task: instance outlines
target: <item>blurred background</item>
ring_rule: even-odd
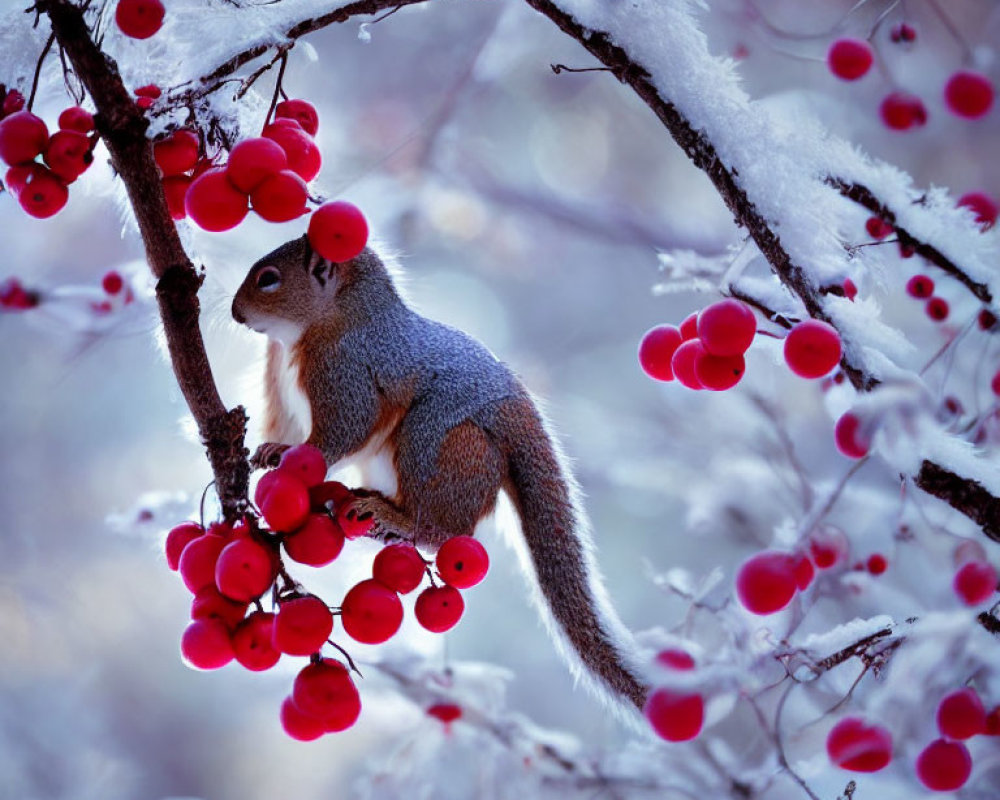
[[[673,566],[697,580],[719,566],[728,580],[744,556],[770,542],[774,526],[799,508],[799,490],[789,476],[789,440],[803,474],[819,486],[842,475],[848,463],[833,451],[822,391],[779,368],[779,346],[764,340],[749,353],[747,377],[737,391],[709,395],[651,381],[640,372],[634,354],[644,330],[704,307],[714,294],[662,290],[659,252],[686,251],[718,257],[742,240],[725,207],[644,105],[605,72],[555,74],[549,65],[594,66],[584,50],[519,1],[445,1],[403,9],[371,27],[352,21],[315,34],[292,52],[283,86],[319,109],[324,167],[317,188],[360,205],[380,242],[400,259],[408,295],[422,313],[469,331],[515,368],[545,404],[584,489],[608,591],[629,628],[675,627],[687,605],[653,579]],[[354,730],[307,745],[290,741],[276,717],[298,663],[251,675],[234,664],[204,675],[183,665],[177,648],[191,597],[161,556],[162,533],[194,513],[210,474],[157,336],[141,248],[107,168],[101,163],[72,189],[68,207],[53,221],[30,220],[7,195],[0,195],[1,277],[15,276],[44,292],[98,286],[104,272],[117,268],[133,282],[140,303],[96,327],[55,311],[0,316],[2,395],[0,418],[0,798],[270,798],[293,789],[302,797],[345,797],[371,790],[371,777],[416,740],[449,746],[443,727],[375,674],[362,682],[366,710]],[[1000,195],[997,112],[975,125],[947,115],[939,98],[946,76],[970,61],[995,78],[1000,9],[988,0],[950,1],[945,26],[931,2],[905,4],[920,39],[908,48],[889,43],[887,22],[876,31],[877,71],[854,86],[833,79],[822,60],[834,35],[866,36],[889,3],[869,3],[847,18],[850,2],[717,0],[703,15],[714,53],[735,58],[750,95],[820,116],[832,130],[912,173],[918,183]],[[400,645],[437,662],[479,660],[510,670],[505,707],[576,737],[583,752],[616,747],[628,732],[574,682],[539,625],[514,559],[498,537],[490,537],[491,573],[467,595],[467,616],[446,638],[423,636],[408,619]],[[234,231],[209,236],[182,225],[189,250],[206,269],[203,325],[224,402],[258,411],[263,340],[230,321],[228,305],[249,264],[305,229],[301,222],[271,225],[250,218]],[[22,3],[5,2],[0,42],[19,41],[16,59],[0,66],[0,81],[27,88],[39,34],[29,37]],[[900,135],[881,126],[876,106],[892,86],[922,93],[931,117],[927,127]],[[348,549],[334,570],[295,572],[334,598],[369,568],[372,549],[363,543]],[[881,271],[867,287],[900,320],[912,319],[900,276]],[[892,551],[892,531],[844,509],[870,547]],[[38,107],[48,120],[69,103],[57,80],[44,84]],[[911,333],[918,347],[931,354],[949,333],[916,320]],[[131,85],[158,81],[136,58],[123,63]],[[892,486],[893,476],[866,465],[867,487]],[[431,774],[417,796],[450,796]],[[976,312],[955,292],[955,326]],[[257,87],[269,96],[270,74]]]

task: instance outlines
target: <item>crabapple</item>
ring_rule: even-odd
[[[677,381],[687,388],[699,390],[704,388],[697,376],[695,365],[698,355],[705,352],[704,347],[699,339],[695,338],[684,341],[677,349],[671,359],[671,368]]]
[[[925,306],[925,311],[930,319],[941,322],[947,318],[950,310],[947,301],[939,297],[931,297],[927,302]]]
[[[220,668],[230,662],[234,656],[229,629],[219,618],[205,618],[192,621],[185,630],[182,636],[180,646],[182,656],[193,667],[204,670]]]
[[[299,672],[294,681],[291,697],[297,708],[308,715],[324,721],[335,719],[345,723],[340,729],[348,727],[356,720],[360,712],[360,700],[358,692],[345,666],[335,659],[325,658],[308,665]]]
[[[957,206],[969,208],[975,216],[975,221],[980,224],[982,231],[988,230],[996,223],[1000,209],[997,202],[990,196],[982,192],[969,192],[958,199]]]
[[[10,166],[32,161],[45,150],[49,140],[48,130],[43,120],[29,111],[20,111],[4,118],[0,123],[0,158]]]
[[[671,367],[671,358],[683,340],[677,327],[669,325],[660,325],[649,330],[643,336],[638,349],[638,357],[641,368],[649,377],[662,381],[672,381],[674,377]]]
[[[284,653],[301,656],[310,655],[318,651],[329,636],[333,628],[333,617],[328,607],[317,597],[311,595],[287,600],[281,602],[273,623],[272,642],[275,648]]]
[[[684,650],[677,648],[668,648],[657,653],[655,659],[656,663],[667,668],[682,671],[691,670],[695,668],[695,662],[691,655]]]
[[[11,115],[22,110],[25,104],[25,99],[23,94],[15,89],[9,90],[3,100],[2,106],[0,106],[0,117]]]
[[[259,481],[255,490],[254,501],[272,530],[290,532],[300,527],[309,515],[310,509],[308,489],[292,471],[273,470],[265,474]]]
[[[918,299],[923,299],[930,298],[933,294],[935,286],[933,279],[925,275],[919,274],[913,276],[907,281],[906,288],[906,292],[911,296]]]
[[[696,320],[697,335],[708,354],[716,356],[733,356],[742,355],[750,347],[756,332],[756,317],[747,305],[735,299],[728,298],[709,305],[699,313]]]
[[[115,13],[115,20],[122,33],[129,37],[137,39],[145,39],[154,35],[161,27],[165,11],[163,3],[158,0],[119,0]]]
[[[704,704],[702,695],[682,692],[667,688],[658,688],[648,695],[643,712],[655,732],[663,739],[673,742],[688,741],[698,736],[704,723]]]
[[[272,639],[275,615],[264,611],[254,611],[237,625],[232,635],[232,645],[236,661],[251,671],[263,671],[271,668],[279,661],[281,653],[274,647]]]
[[[946,104],[951,111],[958,116],[970,119],[974,119],[984,116],[991,108],[994,96],[994,89],[990,80],[985,76],[977,72],[969,71],[959,71],[950,77],[944,89],[944,97]]]
[[[868,572],[873,575],[880,575],[884,573],[888,566],[888,562],[885,556],[876,552],[868,558],[865,565]]]
[[[883,769],[892,759],[892,737],[889,731],[878,725],[870,724],[860,717],[845,717],[832,728],[827,736],[826,747],[830,761],[842,769],[859,772],[873,772]]]
[[[277,104],[274,113],[275,118],[288,118],[296,121],[303,130],[311,136],[316,136],[319,123],[317,111],[313,105],[304,100],[298,99],[290,99]]]
[[[184,583],[191,592],[195,594],[205,587],[215,585],[215,570],[219,555],[228,542],[225,538],[212,533],[207,533],[190,542],[184,549],[180,557],[178,570]]]
[[[393,590],[373,579],[367,579],[357,584],[349,590],[341,605],[341,620],[345,631],[355,640],[367,644],[376,644],[386,641],[398,631],[403,619],[403,608],[398,596]]]
[[[892,28],[890,34],[890,40],[894,43],[904,42],[909,43],[915,41],[916,37],[916,29],[905,23],[900,23]]]
[[[804,591],[811,583],[815,575],[815,570],[814,565],[808,556],[803,553],[797,554],[794,568],[794,572],[797,588]]]
[[[238,538],[228,543],[220,553],[215,570],[215,582],[222,594],[236,601],[249,601],[262,595],[273,583],[277,567],[274,554],[268,547],[252,538]]]
[[[241,622],[245,616],[248,604],[231,599],[220,593],[216,586],[211,585],[205,587],[198,592],[192,600],[190,615],[192,620],[214,618],[221,620],[227,627],[231,629]]]
[[[148,84],[134,89],[134,95],[141,97],[147,97],[153,99],[158,99],[162,93],[161,89],[155,84]]]
[[[356,206],[345,201],[327,202],[314,211],[308,225],[308,237],[311,247],[324,258],[333,262],[344,262],[353,259],[363,251],[368,239],[368,227],[364,215]]]
[[[746,609],[755,614],[762,615],[774,613],[786,607],[797,591],[796,568],[796,560],[791,554],[775,551],[764,551],[753,556],[742,564],[736,578],[736,590],[741,603]]]
[[[250,194],[267,178],[287,168],[288,160],[284,150],[277,142],[264,136],[244,140],[236,144],[231,151],[226,166],[227,175],[234,186],[246,194]]]
[[[699,312],[691,312],[679,325],[679,331],[684,342],[698,337],[697,324]]]
[[[108,295],[117,295],[124,288],[124,280],[118,271],[111,270],[104,275],[101,282],[102,288]]]
[[[192,178],[186,175],[175,175],[165,177],[162,182],[162,186],[170,215],[175,220],[183,220],[187,215],[185,204],[185,199],[192,182]]]
[[[1000,369],[994,375],[991,380],[990,386],[992,391],[994,395],[1000,396]]]
[[[870,216],[866,222],[865,226],[868,233],[873,239],[880,240],[885,238],[893,232],[893,227],[888,223],[884,221],[878,216]]]
[[[451,703],[437,703],[427,708],[426,714],[439,720],[447,726],[451,723],[461,718],[463,714],[461,706]]]
[[[185,196],[185,209],[188,216],[202,229],[212,232],[221,232],[237,226],[245,217],[249,211],[248,197],[233,186],[222,168],[214,168],[206,171],[193,180]]]
[[[915,126],[921,126],[926,124],[927,118],[926,108],[918,97],[904,92],[892,92],[882,100],[879,110],[880,116],[887,127],[893,130],[905,130]]]
[[[996,315],[988,309],[981,309],[977,317],[977,323],[981,330],[988,331],[992,330],[997,321]]]
[[[950,693],[941,700],[937,709],[936,720],[939,731],[943,736],[953,740],[964,740],[984,732],[986,728],[986,712],[980,697],[974,689],[967,687]]]
[[[842,454],[849,458],[860,459],[867,455],[871,445],[870,438],[862,429],[861,420],[855,413],[849,411],[845,413],[837,420],[834,430],[835,445]]]
[[[90,149],[90,140],[83,134],[75,131],[59,130],[51,136],[45,150],[44,157],[45,162],[56,176],[66,183],[73,183],[82,173],[88,169],[93,159]]]
[[[301,177],[291,170],[285,169],[265,178],[252,192],[250,197],[252,209],[261,217],[270,222],[286,222],[301,216],[307,212],[308,189]]]
[[[309,135],[297,125],[287,126],[273,123],[264,129],[262,136],[276,142],[285,152],[288,162],[288,168],[300,176],[304,181],[308,182],[314,179],[320,171],[322,164],[322,158],[318,147]]]
[[[471,536],[460,535],[451,537],[441,545],[436,556],[436,566],[443,581],[459,589],[465,589],[474,586],[483,580],[489,568],[489,558],[486,550],[480,542]]]
[[[915,765],[917,777],[926,788],[936,791],[952,791],[964,785],[971,773],[972,763],[971,757],[965,745],[960,742],[951,742],[944,739],[938,739],[930,743],[918,756]]]
[[[291,696],[283,701],[280,711],[280,720],[283,730],[292,738],[298,741],[311,741],[319,738],[327,732],[323,721],[305,714],[297,708]]]
[[[65,183],[44,166],[38,165],[33,165],[31,172],[18,195],[19,204],[31,216],[42,219],[50,217],[59,212],[65,205],[68,200],[68,190]]]
[[[873,58],[871,47],[863,40],[845,38],[834,41],[827,52],[827,63],[830,70],[834,75],[846,81],[852,81],[857,80],[866,74],[872,66]]]
[[[284,538],[284,547],[290,558],[299,563],[315,567],[325,566],[335,560],[342,550],[345,538],[337,523],[326,513],[313,513],[308,516],[304,525]]]
[[[62,111],[58,118],[58,127],[62,130],[80,132],[78,133],[87,134],[94,130],[94,119],[92,114],[79,106],[73,106]]]
[[[464,612],[464,600],[458,590],[446,584],[438,587],[428,587],[417,598],[414,609],[416,618],[419,624],[427,630],[436,633],[442,633],[448,631],[456,625]]]
[[[695,354],[694,365],[695,376],[704,389],[716,391],[723,391],[733,387],[740,381],[745,372],[745,362],[742,354],[731,356],[714,356],[705,349]]]
[[[197,134],[187,129],[179,129],[172,132],[168,137],[153,144],[153,153],[154,159],[164,176],[178,175],[190,171],[197,164],[199,153],[199,140]]]
[[[785,338],[783,351],[785,360],[792,372],[801,377],[812,379],[821,377],[831,371],[840,361],[842,350],[839,333],[828,323],[814,319],[807,319],[795,325]]]
[[[354,496],[350,489],[340,482],[334,481],[326,481],[308,488],[310,506],[326,508],[328,503],[332,504],[333,510],[338,511],[341,507],[349,505]]]
[[[400,594],[407,594],[417,588],[422,581],[426,570],[424,559],[413,545],[405,542],[386,545],[380,551],[373,561],[373,576],[375,580]]]
[[[184,522],[171,529],[165,540],[165,552],[168,566],[172,571],[177,571],[182,552],[189,543],[205,533],[204,527],[194,522]]]
[[[972,606],[980,605],[992,597],[997,590],[998,580],[997,570],[988,561],[972,560],[964,564],[956,571],[953,581],[953,589],[965,605]]]
[[[857,287],[851,278],[845,278],[842,284],[844,295],[847,299],[853,302],[857,295],[858,291]]]

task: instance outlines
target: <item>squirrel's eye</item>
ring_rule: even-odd
[[[261,270],[258,274],[256,281],[256,288],[265,292],[272,292],[277,290],[281,284],[281,274],[279,270],[271,265]]]

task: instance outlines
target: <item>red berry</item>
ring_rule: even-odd
[[[249,210],[248,197],[237,189],[229,182],[223,169],[216,168],[208,170],[193,180],[185,196],[185,209],[189,217],[204,230],[215,232],[228,230],[238,225],[245,217]]]
[[[185,198],[192,181],[191,177],[184,175],[167,176],[161,181],[168,208],[172,219],[179,220],[186,218],[187,214],[185,204]]]
[[[221,551],[216,565],[215,582],[221,593],[232,599],[240,601],[249,601],[260,596],[272,586],[276,573],[276,563],[274,553],[263,544],[251,538],[238,538],[231,542]]]
[[[427,708],[426,712],[428,716],[434,717],[446,725],[447,725],[461,718],[463,714],[461,706],[450,703],[437,703]]]
[[[318,147],[309,135],[296,125],[290,126],[271,124],[265,128],[262,135],[276,142],[285,152],[288,162],[288,168],[300,176],[304,181],[308,182],[314,179],[321,169],[322,161],[321,155]]]
[[[828,569],[845,560],[849,552],[849,542],[843,531],[831,525],[823,525],[812,532],[809,537],[809,550],[813,561],[818,569]]]
[[[258,483],[255,492],[254,501],[272,530],[291,533],[305,523],[310,511],[308,489],[294,473],[278,470],[274,470],[265,474]]]
[[[858,717],[845,717],[832,728],[827,737],[826,747],[830,761],[842,769],[859,772],[873,772],[883,769],[892,759],[892,737],[888,730],[878,725],[872,725]]]
[[[466,589],[476,585],[484,579],[489,567],[489,558],[486,550],[480,542],[473,537],[461,535],[450,538],[439,549],[436,558],[436,566],[443,581],[459,589]]]
[[[873,55],[870,47],[865,41],[846,38],[833,42],[827,53],[827,63],[830,70],[835,76],[847,81],[853,81],[859,79],[869,71],[873,62]]]
[[[643,712],[655,732],[663,739],[674,742],[688,741],[696,737],[701,731],[704,720],[704,705],[702,697],[698,694],[685,693],[665,688],[660,688],[653,691],[648,697]]]
[[[908,242],[904,243],[901,239],[898,243],[900,257],[904,259],[909,259],[915,254],[916,250],[914,244]]]
[[[215,573],[216,563],[222,550],[227,544],[227,540],[223,537],[208,533],[193,540],[184,548],[179,561],[179,572],[187,588],[193,593],[197,593],[207,586],[215,586]]]
[[[277,104],[274,114],[275,118],[289,118],[295,120],[304,131],[311,136],[316,136],[319,123],[317,111],[314,106],[306,101],[299,99],[290,99]]]
[[[113,270],[106,273],[102,279],[102,287],[105,292],[110,295],[115,295],[119,293],[124,286],[124,281],[121,274]]]
[[[310,503],[313,508],[327,510],[327,503],[332,503],[332,509],[336,512],[343,506],[349,506],[355,497],[350,489],[340,482],[334,481],[327,481],[309,488],[309,495]]]
[[[669,648],[659,652],[656,656],[656,663],[673,670],[686,671],[696,668],[694,660],[690,654],[683,650],[675,648]]]
[[[736,579],[736,586],[738,597],[745,608],[755,614],[762,615],[774,613],[788,605],[797,590],[796,573],[796,560],[791,554],[774,551],[764,551],[753,556],[741,566]]]
[[[161,27],[165,11],[163,4],[160,0],[119,0],[115,15],[116,24],[124,35],[137,39],[145,39],[154,35]]]
[[[973,119],[984,116],[990,109],[993,103],[994,91],[991,81],[985,76],[979,73],[971,71],[959,71],[950,78],[945,86],[944,95],[945,101],[949,109],[955,114],[964,118]]]
[[[913,42],[916,38],[916,30],[906,23],[902,23],[895,26],[891,29],[890,36],[891,41],[895,43],[905,42],[906,43]]]
[[[329,636],[333,628],[333,617],[328,607],[319,598],[310,595],[281,602],[273,624],[272,642],[275,648],[290,655],[304,656],[318,652]]]
[[[980,224],[982,231],[988,230],[995,224],[1000,213],[1000,207],[992,197],[982,192],[970,192],[960,197],[956,206],[969,208],[975,215],[975,221]]]
[[[284,539],[284,546],[290,558],[297,562],[315,567],[325,566],[337,558],[342,550],[345,538],[337,523],[326,513],[311,513],[303,526]]]
[[[993,329],[997,322],[997,316],[991,311],[985,308],[980,310],[977,318],[977,322],[980,328],[985,331],[989,331]]]
[[[696,354],[694,364],[696,378],[703,388],[715,391],[723,391],[733,387],[740,381],[745,371],[745,364],[743,355],[728,356],[715,356],[703,350]]]
[[[846,412],[837,420],[834,430],[835,445],[842,454],[850,458],[859,459],[867,455],[871,444],[868,434],[862,430],[860,418],[852,412]]]
[[[697,328],[697,324],[699,312],[691,312],[681,323],[679,327],[679,331],[684,342],[698,337]]]
[[[651,329],[644,334],[639,346],[638,357],[641,368],[649,377],[662,381],[671,381],[674,377],[670,364],[672,356],[683,340],[678,329],[669,325],[661,325]]]
[[[858,291],[854,282],[849,278],[845,278],[842,284],[844,295],[847,299],[853,302],[857,295]]]
[[[51,217],[63,208],[68,200],[68,190],[64,182],[45,167],[38,165],[34,165],[28,178],[18,195],[19,204],[30,216],[42,219]]]
[[[879,109],[881,118],[887,127],[894,130],[905,130],[915,126],[926,125],[927,113],[922,101],[918,97],[903,92],[892,92],[882,102]]]
[[[871,237],[877,240],[885,239],[893,230],[892,226],[877,216],[871,216],[866,222],[866,230]]]
[[[20,193],[37,171],[44,168],[35,162],[31,162],[27,164],[10,167],[7,171],[4,177],[4,183],[5,187],[15,199],[19,197]]]
[[[185,522],[171,529],[165,540],[165,549],[168,566],[172,571],[177,571],[181,555],[187,544],[204,534],[204,529],[195,522]]]
[[[231,630],[241,622],[246,614],[247,603],[233,600],[222,595],[215,586],[211,585],[203,588],[195,596],[192,601],[190,615],[192,620],[215,618],[219,619]]]
[[[376,556],[373,563],[373,579],[400,594],[407,594],[416,589],[422,581],[426,570],[426,565],[422,557],[415,547],[408,543],[398,543],[385,546]]]
[[[948,318],[949,312],[949,304],[943,298],[937,297],[931,297],[927,302],[925,306],[925,310],[929,318],[935,321],[942,321]]]
[[[987,714],[984,734],[990,736],[1000,736],[1000,706],[997,706]]]
[[[403,619],[403,608],[398,596],[394,591],[373,579],[368,579],[360,582],[349,590],[341,605],[341,620],[345,631],[356,641],[369,644],[376,644],[386,641],[398,631]]]
[[[966,687],[950,693],[943,698],[938,706],[936,718],[938,728],[942,736],[955,740],[963,740],[982,733],[986,731],[986,712],[980,697],[974,689]]]
[[[994,375],[991,380],[991,389],[994,395],[1000,396],[1000,369]]]
[[[90,150],[90,142],[84,134],[73,131],[60,130],[51,136],[44,155],[45,162],[56,175],[66,183],[73,183],[89,166],[93,159]]]
[[[934,282],[929,276],[918,274],[910,278],[906,285],[906,290],[909,295],[915,298],[922,299],[932,297],[935,286]]]
[[[153,151],[154,159],[162,172],[164,176],[177,175],[187,172],[193,169],[198,161],[199,153],[199,140],[197,134],[187,129],[180,129],[173,132],[166,138],[153,144]]]
[[[811,583],[815,574],[814,564],[806,554],[797,554],[794,568],[794,572],[797,588],[804,591]]]
[[[836,367],[840,360],[842,351],[840,336],[834,327],[820,320],[809,319],[795,325],[785,338],[784,347],[784,357],[790,369],[798,376],[811,379],[822,377]]]
[[[369,514],[363,518],[354,504],[353,493],[351,499],[341,504],[337,513],[337,521],[346,538],[351,540],[365,536],[375,526],[375,518]]]
[[[280,711],[280,722],[287,735],[298,741],[311,741],[319,738],[327,732],[323,721],[305,714],[297,708],[290,696],[283,701]]]
[[[962,565],[955,574],[953,581],[953,589],[965,605],[972,606],[977,606],[989,600],[997,590],[998,582],[998,572],[990,563],[985,561],[973,560]]]
[[[427,587],[417,598],[415,606],[415,616],[419,624],[427,630],[436,633],[442,633],[448,631],[456,625],[464,612],[464,601],[459,591],[448,584],[436,587]]]
[[[676,350],[671,361],[671,368],[677,381],[687,388],[699,390],[704,388],[698,379],[695,366],[696,358],[705,352],[701,341],[696,338],[684,341]]]
[[[323,721],[326,730],[330,731],[332,722],[336,730],[342,730],[354,724],[360,714],[361,707],[359,694],[345,666],[337,660],[325,658],[303,668],[295,678],[291,697],[297,708],[306,714]]]
[[[13,310],[22,311],[37,307],[40,301],[37,293],[26,291],[16,278],[11,278],[0,284],[0,308],[7,310]]]
[[[141,109],[144,110],[151,108],[154,102],[153,98],[148,97],[144,96],[139,96],[136,101],[136,106]]]
[[[79,106],[75,106],[66,109],[59,114],[58,121],[58,126],[61,130],[72,131],[84,134],[89,133],[94,130],[94,120],[92,114]]]
[[[950,791],[960,788],[967,781],[972,769],[972,759],[964,744],[938,739],[930,743],[918,756],[916,762],[916,774],[926,788],[936,791]]]
[[[270,222],[286,222],[301,216],[307,212],[308,189],[304,181],[292,170],[283,170],[264,179],[251,193],[251,204],[254,211],[261,217]]]
[[[876,553],[871,555],[867,560],[866,565],[867,571],[873,575],[881,575],[886,571],[888,564],[886,557],[884,555]]]
[[[0,107],[0,117],[11,115],[22,110],[25,104],[25,99],[23,94],[19,91],[15,89],[7,92]]]
[[[346,262],[356,257],[364,250],[368,237],[368,226],[363,214],[355,205],[344,201],[326,202],[313,213],[308,226],[308,238],[312,248],[324,258],[333,262]]]
[[[20,111],[4,118],[0,123],[0,158],[10,166],[32,161],[45,150],[49,140],[48,130],[43,120],[28,111]]]
[[[235,658],[243,667],[252,671],[264,671],[274,666],[280,660],[280,652],[273,646],[272,639],[275,614],[256,610],[239,623],[232,634],[232,642]]]
[[[715,356],[735,356],[744,354],[751,344],[756,332],[756,319],[754,313],[746,304],[734,299],[726,299],[712,304],[701,311],[696,318],[697,335],[707,352]]]
[[[258,137],[245,140],[236,144],[230,153],[226,169],[227,174],[233,185],[241,191],[250,194],[267,178],[287,168],[288,159],[283,148],[270,138]]]
[[[162,93],[161,89],[155,84],[148,84],[134,89],[134,95],[141,97],[147,97],[153,99],[158,99]]]
[[[234,657],[229,630],[223,622],[215,618],[197,619],[190,623],[182,635],[180,647],[182,656],[193,667],[204,670],[220,668],[231,661]]]

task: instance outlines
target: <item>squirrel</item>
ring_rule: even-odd
[[[265,381],[264,443],[251,459],[255,466],[273,465],[288,446],[306,441],[319,448],[332,466],[348,463],[348,458],[383,456],[393,470],[385,492],[359,491],[353,510],[361,518],[374,518],[376,535],[401,538],[434,550],[452,535],[472,535],[478,523],[493,512],[500,490],[506,490],[518,513],[527,550],[520,561],[538,588],[534,597],[548,628],[577,676],[581,676],[606,699],[623,699],[641,711],[648,693],[631,635],[613,611],[598,576],[579,490],[537,405],[519,379],[483,345],[461,331],[421,316],[404,303],[385,264],[370,247],[348,262],[331,262],[316,254],[305,236],[284,244],[254,264],[233,299],[233,319],[269,337]]]

